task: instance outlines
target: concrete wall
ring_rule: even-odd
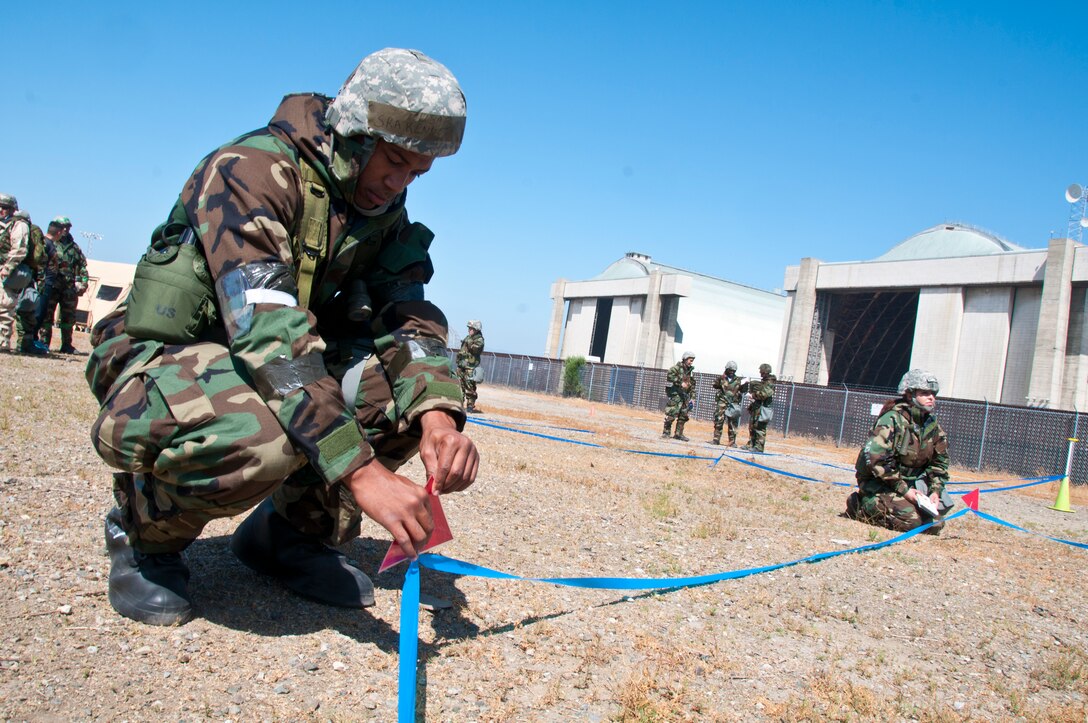
[[[1009,338],[1013,294],[1010,288],[970,288],[964,292],[964,313],[962,322],[952,396],[997,401],[1000,396]]]
[[[964,312],[964,293],[961,287],[937,287],[920,289],[910,368],[926,369],[936,375],[942,386],[942,394],[960,396],[955,380],[955,376]]]
[[[1033,352],[1039,319],[1042,290],[1037,287],[1021,287],[1014,290],[1015,295],[1010,328],[1010,333],[1000,401],[1005,404],[1020,405],[1026,404],[1033,365]]]
[[[568,307],[562,346],[560,357],[565,358],[572,356],[585,356],[589,354],[590,345],[596,310],[596,299],[570,299]]]

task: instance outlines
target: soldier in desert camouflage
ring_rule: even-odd
[[[411,560],[434,528],[425,488],[394,472],[417,452],[438,493],[465,490],[476,477],[480,457],[473,443],[461,433],[465,421],[461,395],[446,354],[447,319],[422,293],[433,271],[428,249],[434,234],[405,213],[406,188],[440,157],[455,154],[463,136],[467,108],[461,88],[446,67],[417,51],[388,48],[365,57],[334,99],[315,94],[287,95],[267,126],[228,142],[199,163],[141,263],[129,302],[95,326],[87,374],[90,387],[103,407],[91,434],[97,450],[115,468],[115,507],[106,517],[106,539],[111,558],[109,600],[118,613],[146,623],[171,626],[192,618],[187,569],[181,553],[211,520],[258,508],[237,528],[230,547],[244,564],[305,596],[334,606],[361,607],[375,603],[371,580],[332,547],[358,536],[364,513],[387,530]],[[174,259],[187,274],[170,289],[160,283]],[[350,308],[360,280],[374,314]]]
[[[942,517],[953,504],[944,491],[949,479],[948,438],[934,415],[939,384],[935,376],[921,369],[912,369],[903,376],[898,390],[901,396],[885,404],[856,460],[857,490],[848,497],[846,515],[868,523],[901,532],[913,529],[935,519],[918,508],[918,496],[927,496],[940,513],[929,533],[937,534],[943,525]]]

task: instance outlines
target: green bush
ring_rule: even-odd
[[[586,364],[586,359],[581,356],[574,356],[565,360],[564,370],[562,384],[562,393],[564,397],[574,397],[585,398],[586,391],[582,384],[581,377],[581,373]]]

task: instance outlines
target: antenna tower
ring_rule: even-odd
[[[1067,237],[1077,243],[1081,243],[1083,229],[1088,227],[1088,192],[1082,184],[1073,183],[1066,188],[1065,197],[1070,206],[1070,214],[1068,224]]]

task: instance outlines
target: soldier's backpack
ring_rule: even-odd
[[[42,269],[46,263],[46,254],[43,231],[36,223],[28,222],[30,232],[28,238],[27,254],[24,261],[29,267],[35,271]]]

